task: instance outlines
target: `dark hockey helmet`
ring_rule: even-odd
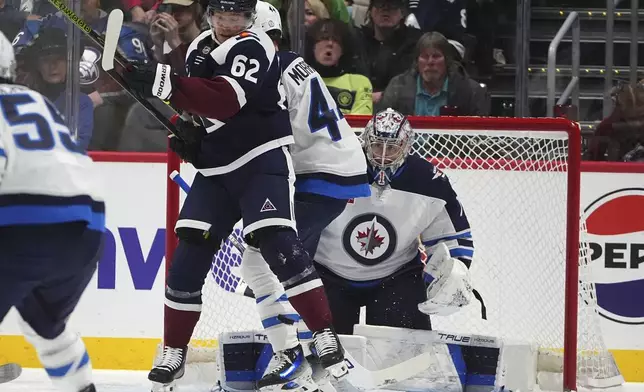
[[[403,165],[411,150],[414,140],[414,132],[406,116],[390,108],[375,114],[373,118],[368,123],[362,135],[362,140],[368,161],[373,170],[374,179],[378,185],[385,186],[389,184],[394,177],[399,168]]]
[[[208,8],[210,11],[231,12],[250,13],[254,13],[257,5],[257,0],[208,0]]]

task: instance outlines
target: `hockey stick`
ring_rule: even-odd
[[[114,60],[117,53],[119,40],[123,22],[123,12],[120,10],[114,10],[115,12],[110,12],[107,22],[106,35],[106,40],[105,40],[103,53],[101,61],[102,68],[106,71],[111,71],[114,67]]]
[[[0,365],[0,384],[5,383],[12,381],[20,376],[22,372],[22,369],[20,365],[13,363],[7,363],[9,364]]]
[[[65,17],[80,29],[102,49],[105,55],[114,59],[125,68],[130,67],[128,60],[116,50],[118,46],[111,43],[109,46],[115,48],[114,54],[105,53],[105,39],[95,31],[80,17],[69,8],[60,0],[48,0],[52,5],[62,12]],[[140,97],[129,89],[127,83],[119,73],[114,70],[112,65],[111,69],[105,71],[113,79],[135,100],[139,103],[167,129],[171,133],[180,138],[176,126],[149,102],[145,99]],[[114,17],[112,27],[110,30],[110,17],[108,17],[108,29],[105,34],[111,42],[115,39],[117,43],[120,36],[120,32],[123,18],[123,14],[121,10],[115,9],[109,13],[120,13],[120,18],[118,15]],[[121,20],[121,24],[115,23],[119,19]]]

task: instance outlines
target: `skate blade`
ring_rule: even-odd
[[[151,392],[177,392],[178,388],[175,381],[172,382],[167,384],[164,384],[156,382],[152,382],[152,387]]]
[[[347,365],[346,361],[342,361],[342,362],[336,364],[328,367],[325,369],[337,380],[341,380],[347,376],[349,371],[348,365]]]
[[[281,388],[277,389],[280,391],[287,392],[318,392],[319,390],[317,385],[310,377],[302,377],[284,384]]]

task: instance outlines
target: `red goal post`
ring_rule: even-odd
[[[476,190],[484,196],[496,186],[488,180],[496,180],[498,173],[531,172],[538,174],[537,180],[529,175],[519,180],[511,179],[511,187],[528,189],[542,179],[544,186],[557,190],[565,185],[565,192],[555,199],[561,202],[554,211],[566,211],[561,223],[562,233],[541,238],[541,247],[558,246],[559,234],[566,247],[560,251],[562,257],[552,258],[550,252],[543,253],[544,264],[552,264],[548,278],[554,292],[551,304],[541,304],[547,307],[561,300],[564,304],[561,324],[558,315],[552,319],[552,328],[563,333],[563,344],[557,343],[558,337],[544,344],[555,351],[563,351],[563,384],[565,390],[577,390],[580,353],[578,349],[579,301],[579,266],[581,262],[580,229],[583,225],[580,218],[581,133],[578,124],[565,119],[521,118],[426,117],[410,117],[411,126],[417,131],[417,142],[413,152],[433,162],[451,177],[464,173],[460,186],[479,178]],[[168,179],[166,260],[170,260],[177,242],[172,231],[179,212],[179,188]],[[199,339],[215,339],[220,331],[217,319],[204,315],[196,331]],[[365,116],[347,116],[349,123],[359,132],[371,117]],[[179,160],[170,152],[168,162],[168,174],[179,169]],[[248,315],[249,321],[243,320],[233,328],[242,330],[251,328],[255,324]],[[226,307],[236,308],[236,304],[228,304],[218,297],[216,312],[226,311]],[[586,367],[606,368],[603,358],[594,361]],[[591,345],[590,352],[605,350],[603,341]],[[229,263],[228,254],[216,256],[215,261]],[[518,206],[532,201],[529,192],[524,200],[515,201]],[[495,277],[502,278],[503,271],[499,266],[499,272],[486,277],[486,281]],[[496,233],[492,225],[480,230]],[[545,231],[551,229],[546,221],[541,228]],[[204,310],[207,306],[208,295],[204,294]],[[508,236],[501,232],[499,242]],[[493,244],[501,249],[505,243]],[[495,304],[487,302],[488,308],[493,308]],[[535,334],[544,333],[535,327]],[[475,328],[474,333],[486,332]],[[520,332],[517,337],[529,336]],[[498,220],[500,226],[504,225],[503,220]],[[559,272],[566,277],[560,280]],[[496,218],[493,210],[490,218]],[[505,298],[504,292],[497,298]],[[509,217],[518,220],[520,216]],[[470,208],[464,203],[466,211]],[[489,219],[478,219],[483,222]]]

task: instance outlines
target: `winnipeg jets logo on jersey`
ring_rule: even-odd
[[[357,216],[348,223],[342,235],[342,241],[345,251],[355,260],[359,263],[368,266],[375,265],[389,258],[395,249],[397,244],[397,234],[391,222],[383,216],[374,213],[370,213]]]

